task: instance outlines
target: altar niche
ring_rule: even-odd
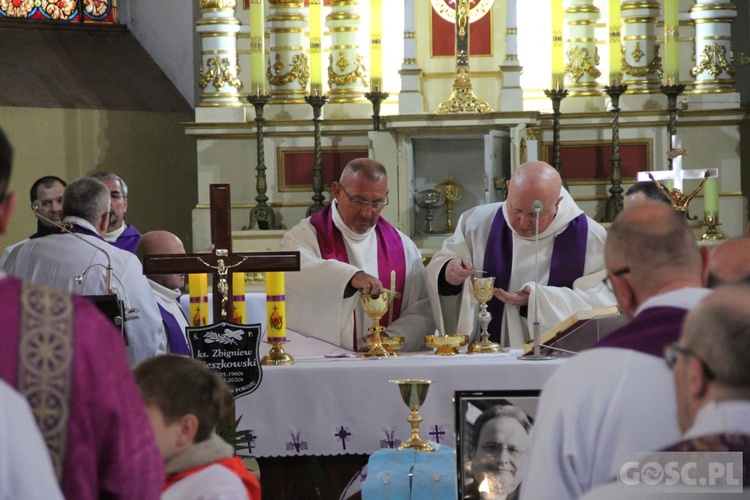
[[[412,137],[411,142],[411,196],[409,202],[411,217],[410,224],[412,236],[444,239],[448,228],[447,211],[447,200],[442,206],[433,209],[432,235],[425,234],[427,210],[417,206],[415,202],[415,194],[430,189],[441,190],[441,184],[448,182],[460,186],[460,199],[452,203],[451,225],[454,230],[460,215],[467,210],[478,205],[504,200],[504,183],[510,176],[510,133],[506,130],[493,130],[486,135]]]

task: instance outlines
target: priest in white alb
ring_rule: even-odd
[[[413,242],[381,217],[380,213],[388,201],[388,182],[385,168],[373,159],[359,158],[351,161],[342,172],[339,182],[332,183],[334,200],[318,213],[302,221],[286,233],[281,242],[281,250],[300,251],[301,269],[299,273],[288,273],[286,280],[286,303],[289,329],[355,351],[366,349],[366,337],[373,322],[363,311],[359,298],[360,293],[381,293],[386,290],[393,290],[394,298],[388,311],[380,322],[388,336],[404,336],[404,350],[416,350],[424,345],[424,336],[435,334],[435,324],[432,317],[421,254]]]
[[[558,172],[545,162],[534,161],[519,166],[508,183],[508,196],[505,202],[481,205],[462,213],[455,231],[432,258],[427,268],[428,284],[435,319],[439,332],[447,334],[471,334],[475,331],[477,302],[473,295],[472,276],[495,277],[494,298],[487,303],[492,317],[489,327],[490,339],[506,346],[519,347],[532,339],[535,299],[541,331],[545,331],[577,312],[616,304],[615,298],[601,280],[605,278],[603,252],[607,232],[603,227],[585,215],[562,185]],[[534,287],[537,274],[536,243],[536,226],[538,216],[538,288]]]

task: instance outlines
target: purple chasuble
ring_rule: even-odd
[[[185,338],[183,330],[180,326],[179,323],[171,313],[160,304],[157,303],[160,311],[167,335],[170,353],[190,356],[191,354]]]
[[[390,285],[390,276],[393,269],[396,273],[396,290],[399,294],[393,301],[390,307],[393,312],[393,320],[397,320],[400,314],[406,276],[406,259],[403,243],[397,230],[380,216],[374,228],[377,239],[378,277],[387,289]],[[310,218],[310,222],[316,231],[316,235],[322,258],[338,260],[349,264],[349,260],[343,236],[333,222],[331,204],[328,204],[319,212]],[[380,326],[389,326],[388,314],[381,319]],[[355,332],[354,345],[356,351],[357,345]]]
[[[614,331],[592,346],[592,348],[605,347],[621,348],[630,349],[662,358],[665,345],[678,340],[683,320],[689,311],[684,308],[661,306],[644,309],[630,322]]]
[[[142,234],[132,225],[128,225],[121,235],[113,242],[109,242],[111,245],[134,254],[136,250],[137,245],[142,237]]]
[[[583,276],[585,263],[588,232],[588,222],[586,216],[582,213],[571,221],[563,232],[555,236],[547,286],[564,287],[572,288],[573,281]],[[513,233],[504,216],[501,206],[497,211],[490,230],[484,257],[483,269],[487,272],[487,276],[495,276],[494,286],[507,291],[511,278],[513,254]],[[491,341],[501,342],[502,319],[505,303],[494,297],[488,303],[488,309],[494,320],[490,322],[488,329]]]

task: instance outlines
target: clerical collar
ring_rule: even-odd
[[[65,226],[67,232],[95,236],[96,238],[103,239],[90,222],[82,218],[74,216],[67,216],[63,221],[63,226]]]
[[[105,233],[104,239],[108,242],[115,242],[126,229],[128,225],[123,222],[119,229],[109,232]]]
[[[363,241],[370,237],[374,230],[374,227],[370,228],[364,233],[360,234],[350,229],[343,220],[338,210],[338,203],[336,199],[332,203],[332,216],[334,224],[342,234],[347,239],[359,242]]]
[[[155,292],[160,294],[166,298],[172,300],[177,301],[182,294],[179,289],[174,289],[168,288],[153,280],[148,278],[149,283],[151,287]]]

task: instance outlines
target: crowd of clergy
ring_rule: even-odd
[[[286,274],[288,329],[355,351],[366,349],[369,319],[362,309],[360,294],[390,294],[389,312],[380,320],[388,336],[404,336],[406,351],[423,351],[426,334],[477,334],[477,303],[473,289],[473,277],[494,276],[494,296],[487,304],[492,317],[490,339],[512,349],[531,341],[536,323],[544,331],[579,312],[617,304],[629,322],[565,363],[545,382],[534,422],[521,419],[523,439],[514,445],[481,442],[497,453],[483,461],[487,476],[501,477],[482,498],[632,498],[621,477],[623,454],[667,450],[745,452],[750,440],[750,237],[727,241],[712,249],[698,244],[683,212],[676,210],[650,182],[628,193],[624,209],[607,230],[577,207],[554,167],[540,161],[519,165],[508,183],[506,201],[476,206],[461,215],[454,231],[426,266],[414,241],[379,215],[390,199],[385,167],[369,158],[350,161],[332,187],[332,203],[285,232],[280,248],[300,252],[301,271]],[[0,274],[0,331],[4,347],[0,356],[0,498],[199,498],[221,489],[222,498],[260,498],[260,485],[233,457],[233,450],[216,435],[214,427],[227,407],[228,392],[221,379],[191,360],[185,329],[189,325],[178,302],[186,281],[182,275],[143,275],[142,258],[150,254],[185,254],[183,243],[169,231],[140,232],[125,221],[129,188],[114,172],[100,172],[70,182],[48,175],[31,187],[30,204],[39,222],[34,235],[5,249]],[[8,190],[13,149],[0,130],[0,234],[6,233],[17,196]],[[82,297],[115,293],[125,302],[124,323],[116,326]],[[739,477],[746,481],[750,455],[744,454]],[[467,498],[480,498],[475,487]]]

